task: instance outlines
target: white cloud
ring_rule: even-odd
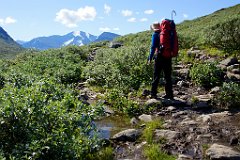
[[[108,32],[112,30],[114,31],[118,31],[121,30],[117,27],[113,28],[105,27],[100,27],[99,30],[103,32]]]
[[[17,20],[11,17],[6,17],[5,19],[1,19],[0,17],[0,23],[1,25],[12,24],[17,22]]]
[[[144,13],[147,14],[153,14],[154,12],[154,10],[145,10]]]
[[[118,31],[121,30],[117,27],[113,28],[114,31]]]
[[[61,9],[56,15],[55,21],[59,22],[66,26],[71,28],[76,27],[77,27],[77,23],[81,21],[85,21],[94,20],[97,14],[97,13],[94,7],[86,6],[83,8],[79,8],[79,9],[75,11],[76,10]]]
[[[104,4],[104,12],[105,14],[109,14],[111,10],[111,7],[106,4]]]
[[[130,16],[134,13],[132,11],[128,10],[122,10],[121,12],[123,16]]]
[[[130,18],[126,21],[131,22],[136,22],[136,18],[132,17],[133,18]]]
[[[189,16],[187,14],[183,14],[183,16],[186,20]]]
[[[141,22],[145,22],[149,20],[146,18],[141,18],[140,20]]]
[[[107,32],[111,30],[109,27],[100,27],[99,30],[103,32]]]

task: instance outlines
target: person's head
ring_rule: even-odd
[[[160,31],[160,23],[158,22],[153,23],[150,27],[152,29],[150,30],[156,31]]]

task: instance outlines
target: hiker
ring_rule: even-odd
[[[170,57],[165,57],[162,55],[164,48],[161,44],[160,46],[160,31],[161,33],[160,27],[160,23],[154,23],[151,25],[151,29],[153,30],[151,46],[150,51],[150,53],[148,57],[148,64],[150,64],[154,58],[154,72],[152,84],[151,93],[151,98],[157,98],[157,90],[160,78],[160,74],[163,70],[164,73],[165,83],[165,91],[166,95],[162,97],[168,99],[173,99],[172,81],[171,77],[172,67],[172,58]]]

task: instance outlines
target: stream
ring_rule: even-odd
[[[128,117],[121,115],[110,115],[112,116],[105,117],[99,120],[95,121],[95,125],[96,125],[99,131],[100,137],[101,138],[105,139],[109,139],[115,134],[123,130],[128,129],[132,127],[130,123],[130,119]]]

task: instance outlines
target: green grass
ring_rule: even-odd
[[[176,158],[175,156],[169,155],[161,150],[159,145],[157,144],[153,144],[145,148],[144,153],[145,157],[146,155],[147,160],[175,160]]]
[[[161,129],[163,124],[163,121],[161,119],[157,119],[151,122],[146,123],[146,126],[143,132],[142,138],[148,142],[148,144],[150,144],[154,143],[154,131],[157,129]]]
[[[146,140],[149,145],[146,147],[145,147],[143,152],[147,160],[174,160],[177,158],[173,156],[172,155],[168,155],[168,154],[161,150],[161,144],[165,143],[165,139],[163,139],[159,141],[158,142],[154,141],[154,131],[157,129],[161,129],[163,124],[163,122],[161,119],[157,119],[151,122],[146,123],[146,126],[143,132],[142,139]]]
[[[111,147],[106,147],[97,152],[93,154],[89,154],[87,158],[87,160],[113,160],[114,158],[114,149]]]

